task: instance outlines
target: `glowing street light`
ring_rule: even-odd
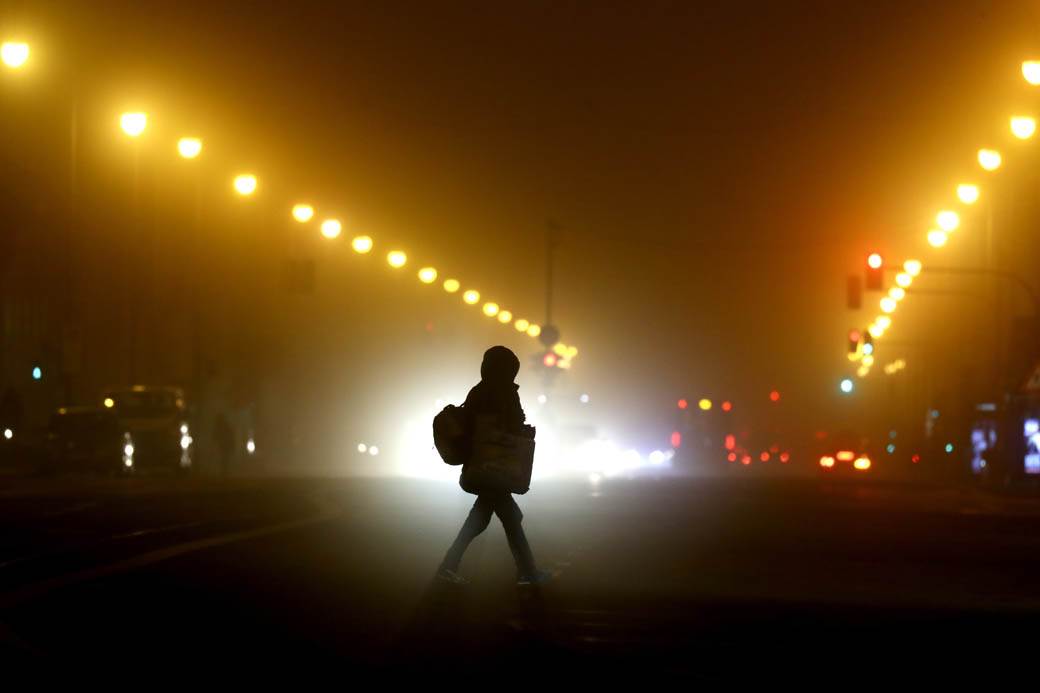
[[[13,69],[20,69],[27,63],[30,55],[30,47],[26,42],[8,41],[0,44],[0,59],[6,67]]]
[[[321,234],[326,238],[331,240],[339,237],[342,230],[341,222],[335,219],[328,219],[323,221],[320,227]]]
[[[530,324],[526,330],[526,334],[531,337],[536,338],[541,334],[541,327],[537,324]]]
[[[1022,75],[1028,83],[1035,86],[1040,85],[1040,61],[1032,60],[1027,60],[1022,63],[1021,67]]]
[[[886,330],[890,328],[892,323],[891,317],[887,315],[883,315],[876,318],[875,322],[882,330]]]
[[[1012,133],[1016,138],[1024,140],[1032,137],[1035,133],[1037,124],[1034,118],[1027,116],[1013,116],[1010,120],[1010,128]]]
[[[351,244],[354,251],[360,254],[365,254],[371,251],[373,247],[373,241],[371,237],[363,235],[362,236],[358,236],[353,239]]]
[[[972,184],[961,184],[957,186],[957,195],[959,200],[963,203],[969,205],[973,204],[979,199],[980,193],[979,186]]]
[[[880,254],[876,253],[872,253],[872,254],[868,256],[867,263],[870,268],[875,269],[880,269],[883,263],[883,260]]]
[[[202,150],[202,139],[195,137],[183,137],[178,140],[177,147],[179,155],[185,159],[194,159],[198,157]]]
[[[999,151],[990,149],[979,149],[977,156],[978,162],[983,169],[987,171],[994,171],[999,168],[1002,162],[1002,157]]]
[[[463,300],[466,304],[471,305],[475,305],[480,299],[480,293],[475,290],[468,290],[463,293]]]
[[[898,286],[904,289],[909,287],[913,280],[913,276],[906,272],[903,272],[896,275],[895,280]]]
[[[420,269],[417,276],[422,283],[429,284],[433,283],[437,277],[437,270],[432,267],[425,267]]]
[[[486,302],[483,307],[483,313],[489,317],[493,317],[497,315],[499,311],[499,307],[497,303],[491,302]]]
[[[906,295],[906,291],[901,287],[895,287],[891,288],[888,295],[893,299],[898,302],[903,300]]]
[[[135,138],[140,136],[146,128],[147,124],[147,115],[142,112],[127,112],[120,115],[120,126],[124,133],[130,137]]]
[[[880,306],[881,310],[885,313],[891,313],[895,311],[897,306],[896,300],[889,296],[883,297],[880,302]]]
[[[500,310],[498,317],[499,322],[503,324],[509,324],[512,320],[512,315],[511,311],[507,310]]]
[[[293,206],[292,211],[292,215],[295,220],[301,223],[305,223],[309,221],[313,218],[315,211],[313,207],[309,204],[301,203]]]
[[[444,281],[443,286],[444,290],[448,293],[456,293],[460,288],[460,284],[459,280],[453,278],[449,278]]]
[[[880,326],[876,324],[873,324],[868,327],[868,331],[874,339],[879,339],[885,334],[885,329]]]
[[[517,331],[522,332],[526,332],[530,325],[529,321],[525,319],[521,318],[515,321],[514,326]]]
[[[956,230],[959,226],[960,221],[959,216],[956,212],[949,210],[943,210],[938,213],[936,219],[936,223],[943,231],[950,232]]]
[[[935,248],[939,248],[945,246],[948,240],[948,235],[945,231],[932,229],[928,232],[927,237],[928,243]]]
[[[249,196],[256,192],[258,182],[256,176],[251,174],[240,174],[234,178],[233,183],[234,190],[240,195],[245,196]]]
[[[854,382],[849,378],[845,378],[841,380],[839,386],[842,393],[848,394],[852,392],[854,388]]]
[[[402,251],[394,250],[387,253],[387,261],[390,266],[396,269],[404,266],[407,261],[407,255]]]
[[[911,259],[904,262],[904,271],[912,277],[915,277],[919,275],[923,268],[921,261],[915,259]]]

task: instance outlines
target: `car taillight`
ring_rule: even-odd
[[[824,468],[832,468],[835,463],[835,458],[831,456],[825,455],[820,458],[820,466]]]
[[[855,460],[853,465],[857,470],[864,471],[868,470],[871,466],[871,462],[870,459],[864,456],[865,457],[860,457]]]

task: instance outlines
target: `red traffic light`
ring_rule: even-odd
[[[733,407],[732,403],[729,400],[722,402],[721,407],[722,411],[727,412],[731,411]]]
[[[772,390],[774,391],[771,391],[769,397],[771,401],[775,402],[779,401],[780,397],[780,393],[776,390]]]
[[[670,437],[670,442],[672,447],[678,449],[681,445],[682,437],[680,431],[673,431]]]
[[[862,333],[857,329],[851,329],[848,334],[849,341],[853,343],[857,343],[861,341],[862,337]]]
[[[679,399],[677,403],[678,408],[682,410],[683,410],[687,409],[688,405],[688,403],[686,399]]]

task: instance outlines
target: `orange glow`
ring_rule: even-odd
[[[883,261],[882,257],[877,253],[872,253],[868,258],[867,262],[869,267],[873,269],[878,269],[882,267]]]
[[[855,469],[862,471],[868,470],[871,466],[871,461],[866,457],[860,457],[855,460],[854,465]]]
[[[776,390],[772,390],[774,391],[771,391],[769,396],[771,401],[775,402],[779,401],[780,397],[780,393]]]
[[[734,452],[730,452],[727,456],[728,461],[733,462],[737,461],[737,454]]]
[[[785,451],[785,452],[781,453],[779,457],[780,462],[786,464],[790,459],[790,455],[789,453]]]
[[[688,403],[687,400],[683,399],[679,399],[677,403],[678,408],[682,410],[684,410],[688,407]]]
[[[822,456],[820,459],[820,466],[824,468],[830,468],[834,467],[835,463],[835,458],[831,456]]]
[[[770,460],[770,453],[766,451],[763,451],[760,455],[760,459],[762,462],[766,462]]]
[[[847,450],[841,450],[836,455],[836,459],[840,461],[851,461],[855,459],[855,453],[851,451]]]
[[[550,352],[545,354],[543,358],[543,364],[547,367],[555,367],[557,364],[557,356],[553,353]]]
[[[729,401],[725,401],[721,404],[721,408],[724,412],[728,412],[731,411],[733,406],[731,402]]]
[[[746,466],[746,465],[750,465],[752,460],[750,455],[744,455],[741,460],[741,463]]]
[[[734,450],[736,446],[736,440],[734,434],[727,434],[725,437],[725,443],[724,445],[727,450]]]

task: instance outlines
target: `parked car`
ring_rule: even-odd
[[[134,449],[132,436],[120,423],[115,413],[104,408],[80,406],[59,408],[50,418],[47,431],[47,466],[51,471],[76,472],[125,473],[134,469]]]

